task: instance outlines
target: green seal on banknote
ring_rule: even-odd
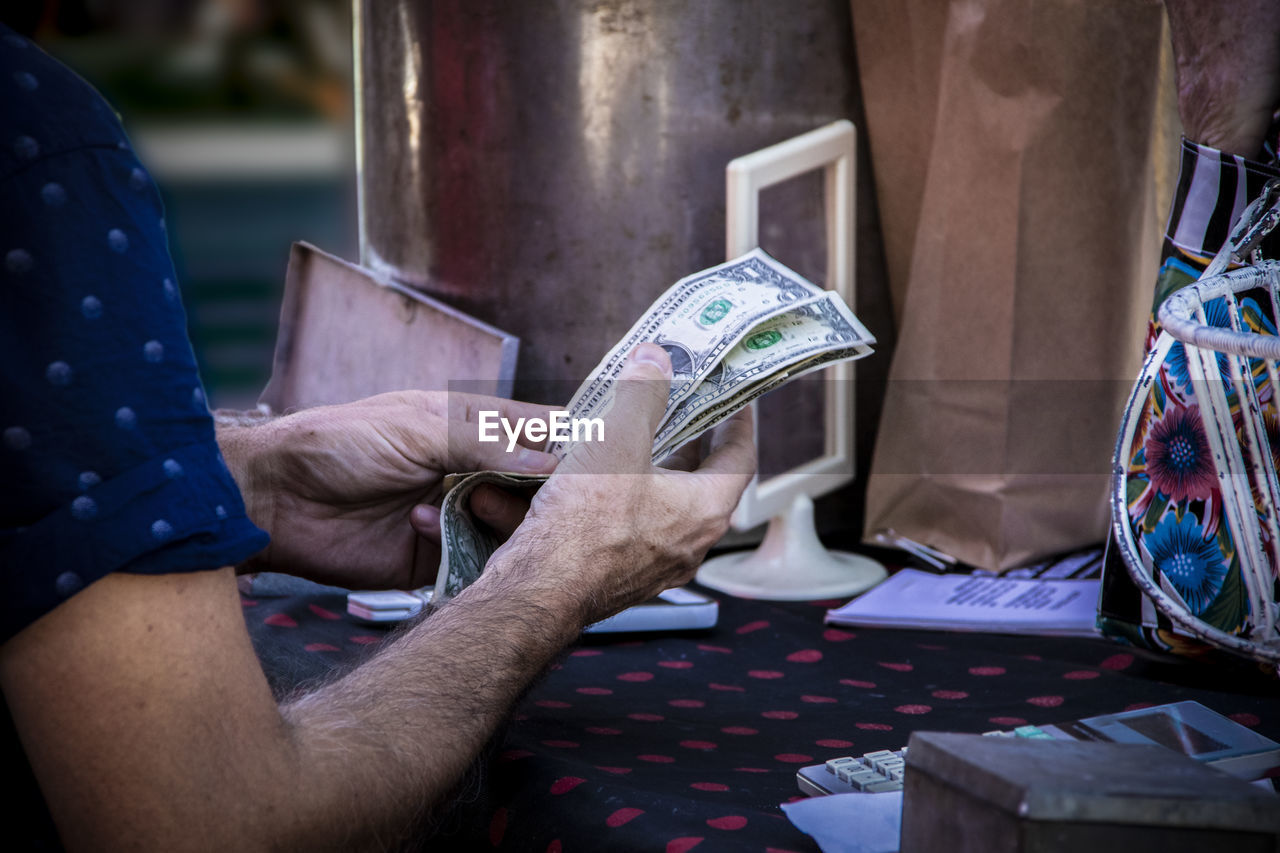
[[[709,326],[718,322],[728,315],[732,308],[732,304],[729,300],[721,298],[714,300],[706,305],[703,309],[699,317],[699,323],[704,326]]]
[[[759,351],[765,349],[779,342],[782,338],[781,333],[775,330],[770,329],[753,334],[746,339],[744,344],[747,349]]]

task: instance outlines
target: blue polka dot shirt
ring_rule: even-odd
[[[25,39],[0,26],[0,383],[0,641],[6,640],[95,580],[115,571],[150,574],[206,570],[240,562],[267,545],[266,535],[247,519],[240,494],[220,454],[193,355],[167,243],[159,192],[132,150],[114,113],[91,87]]]

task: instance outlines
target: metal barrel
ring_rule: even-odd
[[[522,338],[515,394],[561,402],[656,297],[678,278],[724,260],[724,166],[730,159],[853,114],[857,98],[849,0],[358,0],[355,4],[361,262]],[[821,205],[816,193],[798,192],[773,204],[773,221],[762,212],[762,234],[786,245],[765,245],[781,259],[820,282],[823,272]],[[545,391],[547,380],[563,383],[563,393]],[[796,217],[814,222],[794,236]]]

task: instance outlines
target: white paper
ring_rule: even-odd
[[[860,597],[826,615],[827,622],[860,627],[894,627],[1069,636],[1095,636],[1099,580],[1036,580],[949,574],[939,575],[905,568]]]
[[[784,804],[782,808],[793,825],[813,838],[824,853],[897,853],[899,846],[903,792],[897,791],[875,794],[857,793],[820,796]]]

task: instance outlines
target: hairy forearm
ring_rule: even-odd
[[[298,749],[301,777],[311,780],[309,808],[341,826],[366,826],[383,831],[365,840],[380,843],[413,827],[416,818],[446,797],[508,713],[521,692],[581,630],[580,606],[563,592],[548,587],[520,564],[520,554],[497,556],[480,580],[402,636],[374,659],[336,681],[282,706]]]
[[[1280,104],[1280,4],[1272,0],[1166,0],[1178,88],[1179,110],[1188,139],[1247,157],[1257,156],[1273,110]]]
[[[261,463],[269,454],[269,437],[267,427],[274,419],[269,413],[256,411],[242,412],[227,410],[216,410],[214,416],[216,441],[227,465],[241,492],[250,518],[263,527],[267,526],[269,510],[268,489]]]
[[[270,424],[276,419],[267,411],[248,411],[216,410],[214,414],[216,440],[227,466],[241,493],[248,517],[259,527],[271,533],[275,522],[275,504],[269,480],[270,470]],[[235,567],[237,574],[270,570],[270,548]]]
[[[582,604],[544,581],[532,569],[555,564],[509,553],[495,560],[477,583],[348,675],[282,705],[273,700],[245,628],[233,577],[225,570],[161,576],[110,574],[0,646],[0,686],[65,845],[71,850],[158,849],[385,849],[408,834],[418,817],[451,791],[522,692],[579,630],[586,619]]]

